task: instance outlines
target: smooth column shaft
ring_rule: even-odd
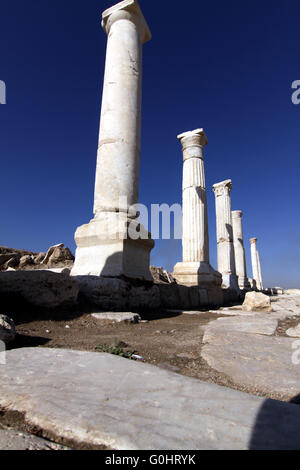
[[[112,24],[108,36],[107,51],[99,139],[95,188],[94,212],[96,215],[100,211],[113,211],[119,208],[120,198],[126,198],[128,206],[138,203],[139,178],[140,139],[141,131],[141,91],[142,47],[137,26],[132,21],[121,19]]]

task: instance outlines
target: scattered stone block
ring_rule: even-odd
[[[140,322],[141,318],[139,314],[130,312],[102,312],[98,313],[93,313],[92,316],[98,320],[107,320],[119,323],[133,323],[135,324]]]
[[[245,311],[257,311],[272,312],[271,302],[270,297],[262,293],[253,291],[254,292],[247,292],[245,298],[242,308]]]
[[[5,315],[0,315],[0,341],[3,341],[4,343],[8,343],[14,340],[16,334],[14,321],[12,319]]]
[[[286,332],[287,335],[291,337],[300,337],[300,325],[299,323],[296,327],[288,329]]]

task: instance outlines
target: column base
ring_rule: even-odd
[[[75,235],[75,239],[77,247],[74,266],[71,272],[71,276],[86,275],[90,275],[106,277],[124,277],[148,281],[154,281],[150,271],[150,252],[154,246],[154,242],[150,235],[138,221],[128,218],[126,213],[104,212],[99,214],[87,224],[77,228]],[[136,236],[137,240],[132,238]]]
[[[238,284],[240,289],[243,290],[251,290],[251,286],[248,278],[246,277],[242,277],[238,276]]]
[[[209,264],[205,262],[180,262],[175,265],[173,275],[179,284],[182,284],[188,286],[199,286],[203,287],[216,286],[221,286],[222,281],[222,277],[220,273],[214,270]]]
[[[240,290],[238,282],[238,277],[234,274],[223,274],[222,277],[222,287],[228,289],[230,289],[238,291]]]

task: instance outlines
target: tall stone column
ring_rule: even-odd
[[[98,149],[94,203],[94,217],[89,224],[79,227],[74,235],[77,246],[74,268],[71,275],[99,275],[111,277],[123,276],[141,279],[152,279],[149,269],[150,259],[150,252],[154,245],[150,236],[138,222],[136,211],[131,206],[138,203],[141,123],[142,69],[142,44],[151,39],[151,33],[136,0],[125,0],[103,12],[102,25],[108,36]],[[131,231],[140,234],[139,240],[130,236]]]
[[[257,249],[257,238],[251,238],[250,241],[251,251],[252,271],[254,285],[253,287],[259,290],[262,290],[261,269],[260,264],[260,260],[259,255]]]
[[[215,194],[216,210],[217,243],[218,251],[218,270],[222,275],[223,283],[223,287],[239,290],[236,273],[234,252],[232,223],[231,200],[230,194],[232,188],[232,184],[231,180],[226,180],[212,186]]]
[[[261,266],[260,255],[258,249],[257,251],[257,264],[258,268],[259,284],[260,290],[262,290],[264,289],[263,284],[262,273]]]
[[[242,217],[242,211],[232,211],[232,220],[233,236],[234,248],[235,260],[236,274],[238,277],[238,283],[241,290],[250,289],[250,285],[249,281],[247,277],[246,260],[245,253],[243,236]]]
[[[193,131],[180,134],[178,138],[182,145],[183,153],[183,231],[182,239],[183,253],[183,261],[175,265],[174,270],[174,276],[178,282],[187,285],[212,286],[221,286],[221,275],[212,268],[209,263],[209,243],[206,192],[205,174],[204,170],[203,149],[207,143],[207,139],[203,129],[197,129]]]

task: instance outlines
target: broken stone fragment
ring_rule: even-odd
[[[244,302],[242,308],[245,311],[257,311],[272,312],[270,297],[262,293],[253,291],[254,292],[249,292],[246,294]]]
[[[34,264],[34,259],[32,255],[25,255],[20,258],[19,267],[21,269]]]
[[[300,337],[300,322],[296,327],[288,329],[286,332],[287,336],[294,337]]]
[[[6,315],[0,315],[0,341],[3,341],[4,343],[8,343],[14,340],[16,334],[14,321]]]

